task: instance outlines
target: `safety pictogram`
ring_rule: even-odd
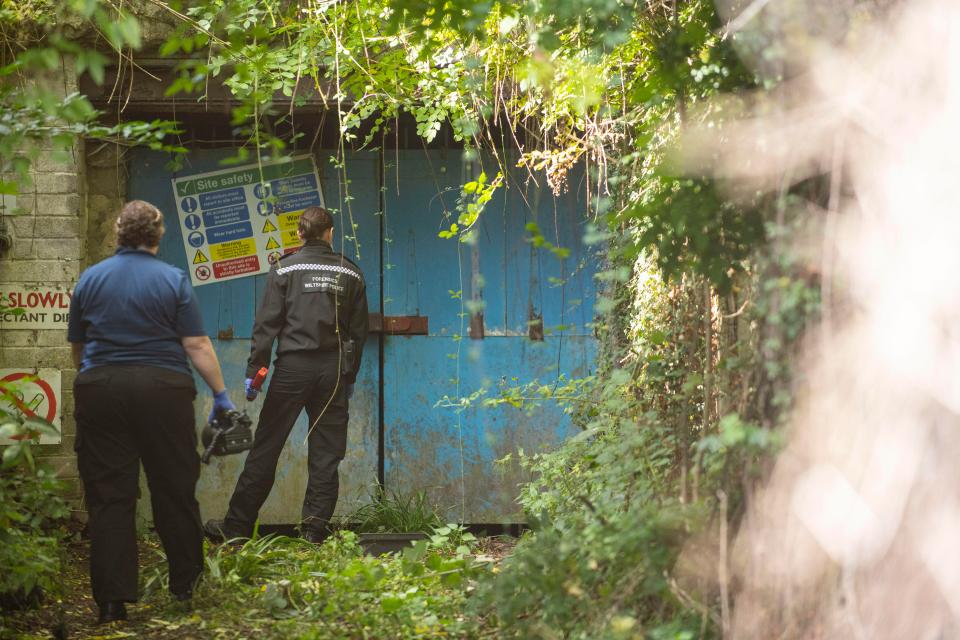
[[[187,213],[191,213],[197,209],[198,203],[196,199],[192,197],[186,197],[181,202],[181,209]]]
[[[199,232],[194,232],[188,235],[188,240],[189,244],[193,247],[199,247],[203,245],[205,241],[203,234]]]
[[[197,250],[195,255],[193,259],[193,264],[200,264],[208,262],[209,260],[205,254],[201,250]]]
[[[60,429],[60,415],[61,371],[56,369],[29,370],[25,369],[0,369],[0,387],[2,394],[0,401],[3,410],[20,414],[27,418],[41,419]],[[60,442],[60,436],[42,434],[41,444],[52,444]],[[8,441],[0,441],[0,444],[8,444]]]
[[[211,272],[208,266],[202,265],[195,269],[195,275],[197,279],[201,281],[205,281],[210,278]]]
[[[264,224],[262,229],[262,233],[267,233],[272,232],[277,230],[277,227],[273,224],[271,220],[267,219]]]
[[[266,249],[276,249],[280,248],[280,245],[274,237],[269,237],[267,244],[265,246]]]

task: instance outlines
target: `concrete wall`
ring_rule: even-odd
[[[116,246],[115,222],[117,214],[126,200],[128,172],[126,162],[127,149],[121,146],[100,142],[92,141],[87,143],[85,159],[86,166],[87,212],[85,236],[86,248],[83,264],[84,268],[102,260],[114,253]]]
[[[47,150],[38,158],[32,178],[33,183],[17,195],[18,214],[6,217],[6,227],[12,238],[12,248],[0,260],[0,281],[6,285],[33,285],[71,290],[80,272],[85,243],[84,239],[85,215],[83,143],[79,142],[65,159],[56,158]],[[75,374],[65,329],[22,329],[0,323],[0,368],[55,368],[62,370],[62,440],[60,445],[43,445],[41,453],[71,485],[71,497],[78,498],[80,493],[75,455],[73,451],[75,432],[72,386]]]

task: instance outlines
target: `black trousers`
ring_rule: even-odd
[[[183,593],[191,590],[203,567],[202,527],[195,489],[200,470],[193,402],[196,392],[192,377],[186,374],[151,366],[100,366],[79,374],[74,385],[77,426],[76,452],[89,515],[88,530],[91,543],[90,573],[94,598],[98,603],[113,601],[134,602],[138,596],[138,560],[135,516],[139,487],[139,469],[142,461],[150,490],[154,522],[168,559],[171,593]]]
[[[308,435],[308,482],[302,509],[301,530],[324,532],[336,507],[339,489],[339,465],[346,452],[348,413],[347,382],[338,378],[338,359],[336,353],[313,354],[281,357],[269,385],[255,434],[253,446],[247,457],[230,502],[224,526],[227,535],[247,536],[251,535],[261,507],[268,497],[274,483],[278,459],[291,430],[302,410],[306,409],[310,425],[314,425]],[[303,442],[294,442],[294,446],[301,447]]]

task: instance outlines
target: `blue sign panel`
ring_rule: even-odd
[[[314,174],[301,175],[274,181],[271,183],[273,193],[278,196],[304,191],[317,190],[318,186]]]
[[[250,222],[244,222],[242,223],[229,225],[211,229],[207,229],[207,239],[211,244],[215,244],[254,236]]]
[[[222,225],[240,222],[249,219],[248,209],[245,203],[240,204],[217,209],[207,210],[203,211],[203,218],[204,224],[208,227],[222,226]]]
[[[203,245],[205,241],[203,234],[196,231],[189,234],[188,239],[189,244],[194,247],[199,247]]]
[[[311,206],[322,206],[320,195],[317,191],[292,195],[281,198],[276,203],[276,207],[277,212],[289,212],[301,210]]]
[[[209,209],[223,207],[230,205],[240,204],[244,204],[246,201],[245,193],[243,188],[232,188],[223,190],[200,194],[200,205],[202,209]]]
[[[185,227],[189,230],[195,230],[199,228],[201,224],[201,220],[199,216],[195,214],[190,214],[184,219],[184,223]]]

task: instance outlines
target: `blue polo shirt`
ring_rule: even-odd
[[[200,310],[187,275],[183,271],[164,262],[147,251],[120,247],[115,254],[84,271],[76,286],[71,300],[67,339],[73,343],[85,343],[81,371],[104,365],[144,365],[160,367],[191,374],[180,338],[205,335]]]

